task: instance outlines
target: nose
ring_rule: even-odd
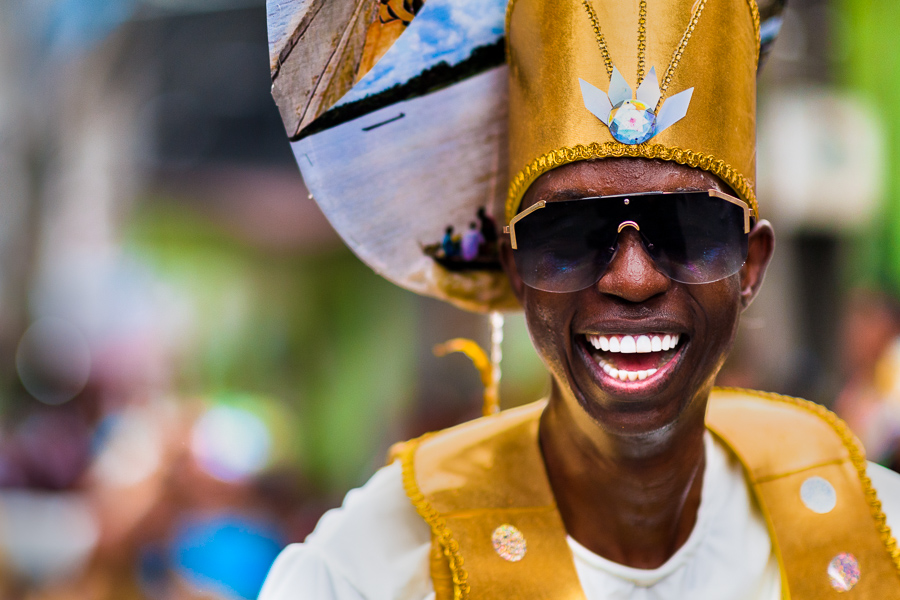
[[[626,227],[619,233],[617,253],[596,285],[598,290],[605,294],[618,297],[633,303],[643,302],[668,290],[672,281],[657,269],[653,261],[644,248],[638,231],[632,227]]]

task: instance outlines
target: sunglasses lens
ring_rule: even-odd
[[[641,217],[641,224],[645,247],[659,269],[675,281],[692,284],[714,282],[732,275],[738,271],[745,262],[748,249],[748,236],[744,232],[744,212],[742,207],[722,199],[704,194],[684,194],[646,199],[645,210],[651,218]]]
[[[530,287],[549,292],[571,292],[581,290],[599,281],[615,254],[619,225],[626,220],[634,220],[639,226],[645,249],[659,270],[675,281],[692,284],[715,282],[736,273],[746,261],[749,237],[744,232],[744,208],[704,192],[687,192],[679,194],[637,194],[629,196],[628,203],[617,197],[552,202],[521,219],[515,225],[517,244],[514,257],[520,277]]]
[[[615,252],[615,226],[608,217],[604,217],[598,203],[578,201],[563,201],[550,203],[519,221],[515,226],[518,248],[514,252],[514,259],[520,276],[526,285],[539,290],[551,292],[569,292],[584,289],[599,280]]]

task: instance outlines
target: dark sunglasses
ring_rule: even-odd
[[[574,199],[554,202],[541,201],[518,214],[503,231],[510,235],[514,259],[521,279],[530,287],[549,292],[573,292],[589,287],[600,280],[616,254],[619,233],[632,226],[640,235],[644,249],[661,272],[675,281],[691,284],[711,283],[737,273],[746,260],[750,227],[750,208],[744,201],[715,190],[691,192],[654,192]]]

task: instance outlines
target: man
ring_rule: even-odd
[[[713,390],[714,380],[733,343],[740,314],[757,293],[775,244],[772,226],[759,218],[753,184],[755,81],[760,42],[760,16],[753,0],[595,0],[516,0],[507,14],[511,183],[505,209],[508,234],[500,239],[503,269],[525,315],[535,348],[552,376],[548,399],[400,445],[392,462],[324,518],[306,544],[289,547],[272,569],[261,599],[588,598],[819,599],[846,591],[859,598],[900,598],[899,554],[886,520],[900,518],[900,477],[866,462],[850,431],[827,411],[804,401],[739,390]],[[634,93],[621,73],[636,73],[638,85]],[[603,92],[596,72],[605,69],[610,79]]]

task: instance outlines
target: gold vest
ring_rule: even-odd
[[[541,401],[398,445],[391,455],[401,458],[405,491],[432,531],[431,573],[438,600],[514,598],[584,600],[563,524],[546,475],[538,443],[538,422],[545,403]],[[782,597],[797,600],[816,600],[837,596],[827,573],[830,562],[840,553],[852,553],[859,565],[859,581],[843,598],[900,599],[900,554],[867,474],[865,456],[858,442],[840,419],[817,404],[793,398],[737,389],[716,389],[710,397],[706,427],[742,462],[750,488],[766,520],[782,576]],[[812,477],[823,477],[837,492],[834,507],[823,515],[811,510],[801,497],[801,486]],[[506,523],[521,531],[528,546],[523,558],[514,562],[501,558],[492,541],[492,533]]]

